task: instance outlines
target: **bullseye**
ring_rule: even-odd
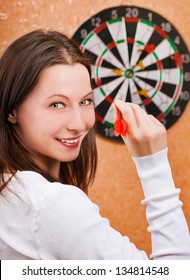
[[[133,69],[126,69],[126,71],[124,73],[125,77],[129,79],[132,79],[134,77],[134,73]]]

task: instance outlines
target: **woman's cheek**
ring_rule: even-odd
[[[88,119],[89,125],[88,124],[89,128],[90,129],[94,126],[95,122],[95,113],[94,108],[91,114],[87,116],[87,121]]]

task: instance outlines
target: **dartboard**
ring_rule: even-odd
[[[133,6],[118,6],[103,10],[85,21],[74,33],[73,38],[79,45],[82,52],[86,52],[92,59],[92,84],[94,97],[96,116],[96,128],[98,133],[103,136],[113,140],[119,141],[122,139],[114,137],[114,100],[120,98],[127,102],[132,102],[137,104],[149,114],[153,115],[164,124],[166,128],[171,127],[179,118],[182,114],[189,100],[190,82],[190,56],[186,45],[182,37],[174,26],[167,20],[158,14],[150,10]]]

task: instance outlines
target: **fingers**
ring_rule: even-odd
[[[115,102],[115,106],[118,108],[121,113],[123,120],[127,123],[128,127],[128,131],[130,134],[133,130],[137,129],[137,121],[134,113],[133,112],[132,108],[127,104],[129,103],[126,103],[121,100],[116,100]],[[116,116],[118,117],[118,113]]]
[[[156,125],[160,127],[164,127],[162,123],[156,118],[152,115],[150,114],[149,113],[149,117],[155,124]]]
[[[128,133],[123,139],[132,155],[135,156],[143,156],[152,154],[163,149],[167,147],[167,143],[166,130],[159,120],[158,120],[153,116],[148,114],[136,104],[130,103],[126,103],[118,99],[115,103],[116,107],[121,111],[122,117],[128,126]]]
[[[114,113],[114,123],[119,117],[119,110],[115,103],[113,103]]]
[[[120,100],[117,100],[115,103],[116,107],[118,108],[123,119],[128,125],[129,134],[133,135],[134,134],[141,128],[141,129],[145,129],[147,127],[148,123],[152,122],[152,119],[150,119],[148,114],[142,109],[141,109],[139,105],[131,103],[126,103]]]
[[[128,125],[132,124],[134,128],[147,127],[149,123],[150,124],[155,124],[155,125],[160,127],[164,127],[161,122],[152,115],[151,114],[147,114],[140,106],[136,104],[123,102],[122,100],[119,100],[115,101],[115,103],[116,108],[118,108],[122,115],[122,117],[128,124]],[[115,112],[115,118],[118,118],[119,114],[117,109]]]
[[[139,105],[130,103],[126,103],[129,105],[127,106],[130,106],[132,110],[136,120],[137,126],[138,127],[145,125],[145,126],[147,125],[147,121],[149,121],[149,118],[146,112],[142,109],[141,108]]]

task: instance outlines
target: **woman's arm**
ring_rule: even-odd
[[[136,165],[137,171],[141,181],[145,197],[144,201],[142,203],[146,205],[146,216],[149,223],[148,231],[151,233],[152,249],[151,259],[190,259],[190,241],[188,228],[182,209],[182,203],[179,199],[179,194],[180,190],[175,188],[170,167],[167,156],[167,149],[165,149],[153,155],[144,157],[134,158],[133,159]]]
[[[152,252],[151,257],[154,259],[190,259],[190,241],[188,228],[182,209],[182,203],[179,199],[179,194],[180,190],[175,188],[167,155],[167,137],[166,130],[162,124],[155,118],[151,115],[149,115],[137,105],[129,103],[125,103],[117,99],[116,104],[122,114],[123,119],[127,122],[128,128],[128,133],[123,139],[127,146],[129,151],[131,154],[136,165],[137,171],[141,181],[145,197],[143,204],[147,205],[146,215],[149,225],[148,231],[151,233],[152,247]]]

